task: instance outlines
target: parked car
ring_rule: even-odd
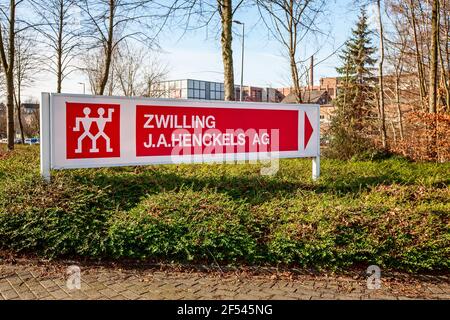
[[[39,138],[33,137],[35,138],[26,138],[25,140],[25,144],[31,144],[29,145],[35,144],[39,144]]]

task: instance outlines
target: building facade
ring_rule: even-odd
[[[172,80],[159,82],[152,87],[152,96],[155,97],[165,98],[188,99],[211,100],[224,100],[224,84],[220,82],[216,82],[190,79],[183,79],[179,80]],[[243,86],[243,101],[254,102],[281,102],[283,96],[274,88],[248,86]],[[235,88],[235,95],[237,101],[240,97],[240,86],[236,85]]]
[[[224,100],[224,87],[223,83],[189,79],[183,79],[179,80],[175,80],[163,81],[155,84],[152,89],[152,96],[155,97],[165,98],[186,99],[215,100]]]

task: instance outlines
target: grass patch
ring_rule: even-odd
[[[310,181],[311,161],[306,159],[281,160],[278,174],[272,177],[260,176],[258,165],[175,165],[55,171],[50,184],[43,183],[39,176],[39,153],[37,147],[21,146],[11,154],[0,153],[0,248],[49,257],[79,257],[161,259],[180,262],[201,262],[231,264],[262,264],[325,268],[343,268],[358,264],[377,264],[383,267],[412,271],[429,270],[448,270],[450,263],[450,164],[414,163],[401,159],[347,162],[323,159],[322,164],[322,178],[317,182]]]

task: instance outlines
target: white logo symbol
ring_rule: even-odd
[[[88,107],[83,108],[84,117],[77,117],[76,120],[75,127],[72,131],[80,131],[80,123],[82,124],[84,132],[82,134],[78,139],[77,148],[74,153],[81,153],[83,140],[87,137],[92,141],[92,147],[89,151],[92,153],[99,152],[99,150],[97,147],[97,142],[98,138],[103,137],[106,142],[106,152],[112,152],[113,150],[110,146],[110,138],[106,135],[104,131],[106,123],[112,122],[112,114],[114,111],[114,109],[108,109],[108,117],[106,118],[103,117],[105,111],[103,108],[99,108],[97,112],[99,116],[98,118],[90,118],[91,109]],[[94,136],[90,131],[91,125],[95,122],[98,127],[98,133]]]
[[[66,273],[68,276],[66,283],[67,288],[71,290],[77,289],[81,289],[81,268],[75,265],[72,265],[67,268]]]
[[[372,290],[375,289],[380,289],[381,287],[381,269],[376,265],[370,265],[367,269],[366,274],[370,275],[367,279],[367,288]]]

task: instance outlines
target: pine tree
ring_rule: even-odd
[[[375,127],[376,112],[372,102],[375,90],[373,72],[376,61],[373,56],[377,49],[371,44],[372,31],[369,28],[366,11],[362,9],[356,27],[352,31],[352,36],[346,43],[345,47],[339,57],[342,61],[342,66],[336,69],[340,76],[340,80],[342,85],[339,89],[338,96],[334,103],[337,109],[330,128],[331,140],[329,151],[329,155],[338,158],[349,158],[357,154],[365,152],[372,146],[369,137]]]

